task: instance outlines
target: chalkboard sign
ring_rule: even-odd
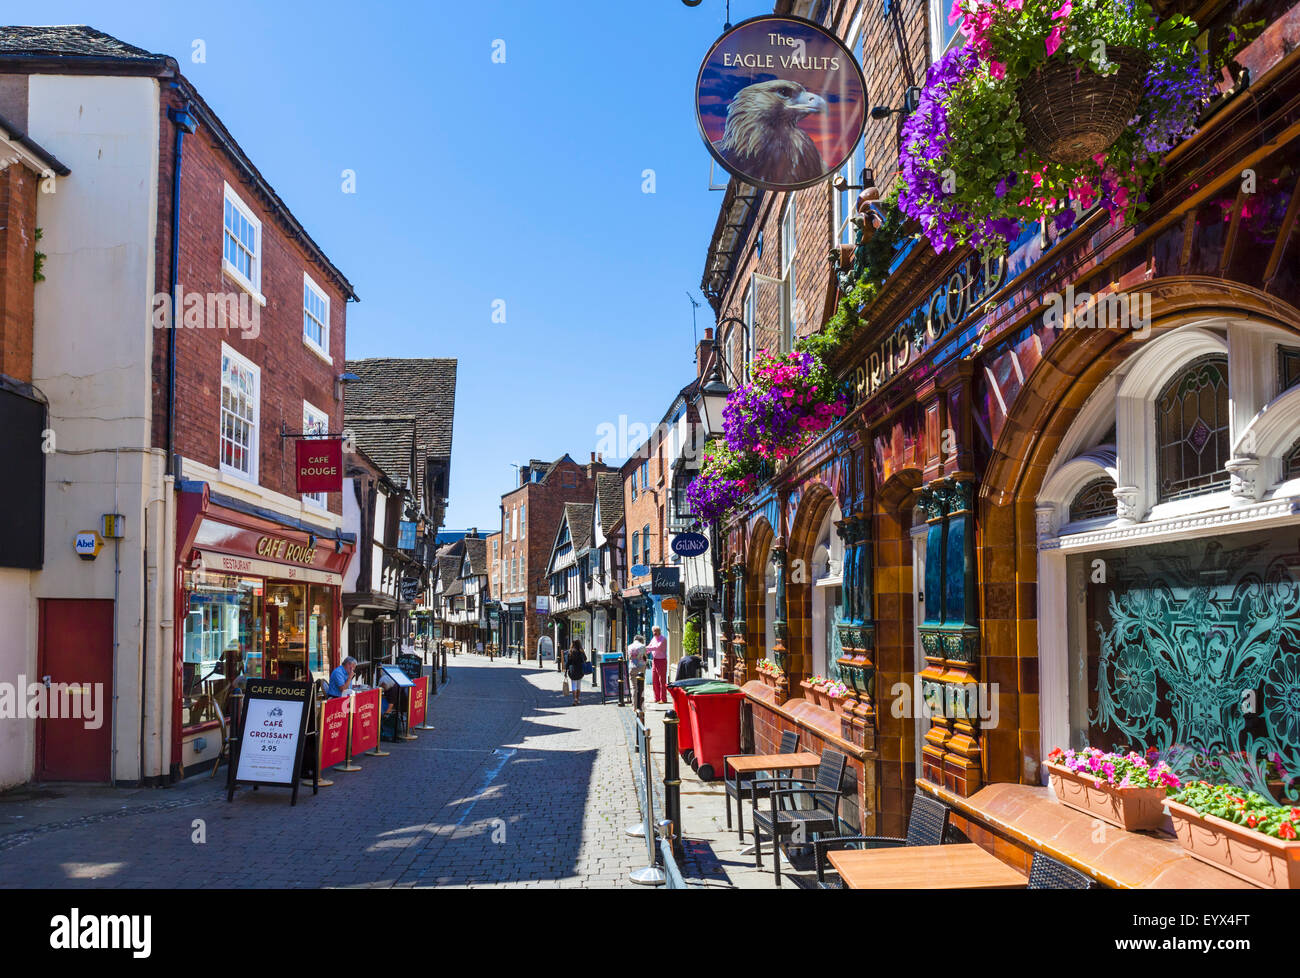
[[[417,576],[413,578],[402,578],[400,582],[400,592],[401,600],[407,602],[413,602],[420,596],[421,590],[420,580]]]
[[[423,674],[423,661],[419,656],[412,654],[403,654],[398,656],[397,661],[398,667],[413,681],[418,680]]]
[[[273,786],[292,786],[291,805],[296,805],[304,741],[313,707],[314,683],[258,679],[247,679],[245,687],[245,698],[239,733],[236,743],[235,773],[228,786],[228,801],[233,800],[236,783]]]
[[[617,698],[619,681],[623,664],[622,657],[602,661],[600,667],[602,704],[612,697]]]

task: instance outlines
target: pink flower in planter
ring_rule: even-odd
[[[1006,75],[1006,68],[1004,64],[998,61],[994,60],[989,63],[989,72],[991,77],[1002,81]]]

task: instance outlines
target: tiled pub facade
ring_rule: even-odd
[[[915,790],[936,793],[956,809],[954,823],[971,838],[1025,866],[1028,844],[1011,819],[990,814],[1010,787],[1043,785],[1042,758],[1053,746],[1151,747],[1179,755],[1185,774],[1207,760],[1235,765],[1234,780],[1282,799],[1295,797],[1300,737],[1285,708],[1300,685],[1300,341],[1300,8],[1280,1],[1251,12],[1268,26],[1236,56],[1249,82],[1209,110],[1198,133],[1167,155],[1167,170],[1136,225],[1109,226],[1103,213],[1090,213],[1058,240],[1029,229],[1003,260],[906,241],[889,279],[860,317],[867,323],[832,363],[853,404],[846,420],[769,476],[725,530],[727,665],[749,694],[754,747],[773,751],[782,729],[798,729],[803,748],[834,747],[850,755],[864,832],[902,835]],[[838,540],[838,671],[855,703],[838,717],[808,701],[800,687],[817,656],[816,577],[794,573],[815,563],[828,520]],[[1058,320],[1052,298],[1071,290],[1140,312],[1143,321],[1122,329],[1091,326],[1083,304]],[[739,275],[757,235],[779,240],[762,215],[784,207],[762,193],[732,269]],[[742,283],[725,276],[714,305],[720,317],[748,321]],[[1212,4],[1195,12],[1212,39],[1241,16],[1228,4]],[[869,128],[867,162],[888,175],[898,149],[874,141]],[[1249,689],[1261,705],[1244,718],[1235,705]],[[756,664],[775,659],[785,675],[760,678]],[[798,235],[827,241],[825,220]],[[1101,879],[1124,886],[1124,878],[1085,864]],[[834,294],[814,297],[817,309],[833,310]]]

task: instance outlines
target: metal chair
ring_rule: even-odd
[[[865,849],[939,845],[944,842],[948,827],[950,810],[938,800],[918,792],[914,797],[906,837],[864,836],[850,836],[818,840],[814,844],[817,884],[824,889],[828,886],[825,879],[826,855],[831,849],[841,849],[853,847]]]
[[[767,798],[771,790],[770,786],[758,787],[755,782],[763,779],[756,773],[744,775],[737,774],[732,778],[727,778],[728,760],[749,755],[725,755],[723,763],[727,828],[732,828],[731,799],[736,798],[738,837],[743,843],[743,796],[747,794],[755,805],[759,798]],[[791,754],[798,752],[798,734],[793,731],[782,732],[779,750],[780,754]]]
[[[1041,852],[1035,852],[1032,859],[1027,889],[1092,889],[1097,887],[1096,881],[1083,873]]]
[[[756,868],[762,869],[761,857],[762,833],[770,835],[773,842],[774,872],[777,886],[781,886],[780,845],[782,835],[794,836],[801,842],[816,834],[832,832],[838,836],[840,829],[840,806],[843,795],[843,783],[847,757],[836,751],[827,749],[822,752],[817,778],[813,780],[784,777],[756,780],[757,787],[770,782],[771,813],[760,812],[756,802],[753,814]],[[782,799],[794,799],[800,796],[811,798],[812,803],[810,808],[782,810],[778,805]],[[800,786],[780,788],[783,784]]]

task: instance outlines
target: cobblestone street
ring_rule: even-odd
[[[292,809],[286,791],[240,789],[228,805],[220,779],[192,778],[170,790],[124,793],[125,808],[77,814],[78,788],[56,788],[58,804],[0,799],[0,887],[221,887],[628,886],[628,872],[646,863],[644,843],[625,837],[624,827],[640,819],[625,730],[616,706],[599,706],[599,692],[585,690],[583,705],[573,708],[554,668],[537,669],[473,655],[450,659],[449,682],[431,702],[435,730],[412,742],[382,744],[391,757],[360,757],[361,773],[328,773],[334,784],[313,797],[307,785]],[[201,818],[206,842],[192,841]]]

